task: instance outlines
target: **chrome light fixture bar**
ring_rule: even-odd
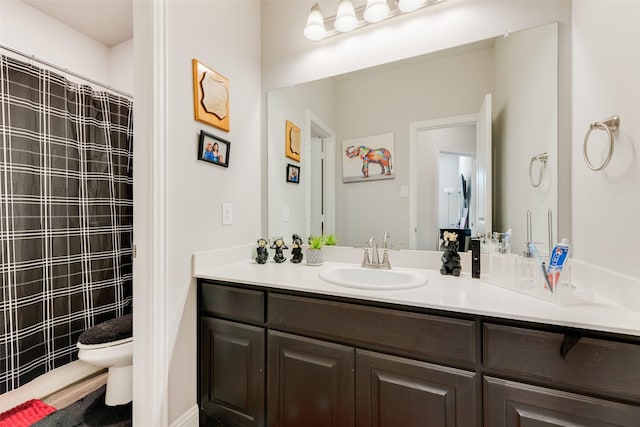
[[[305,37],[313,41],[318,41],[363,27],[368,25],[387,20],[393,17],[410,13],[445,0],[368,0],[365,6],[355,8],[350,0],[340,0],[336,15],[325,19],[317,3],[311,8],[304,31]],[[393,3],[393,7],[389,8],[389,3]]]

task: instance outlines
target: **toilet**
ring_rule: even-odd
[[[83,332],[78,338],[77,347],[79,349],[78,358],[85,362],[98,367],[108,368],[105,402],[107,406],[114,406],[128,404],[132,399],[132,372],[133,350],[132,325],[132,315],[128,314],[99,324]]]

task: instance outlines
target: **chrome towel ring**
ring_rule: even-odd
[[[529,179],[531,184],[534,188],[539,187],[542,181],[543,175],[548,158],[548,153],[544,152],[544,153],[534,156],[531,159],[529,167]],[[534,163],[538,163],[539,168],[538,175],[537,184],[533,178],[532,169]]]
[[[614,139],[613,134],[618,128],[620,124],[620,120],[618,116],[612,116],[611,118],[603,121],[591,123],[584,139],[583,150],[584,161],[589,168],[594,171],[599,171],[605,168],[612,158],[614,146]],[[587,151],[587,147],[590,135],[594,129],[604,130],[608,134],[609,140],[609,147],[607,157],[601,165],[597,167],[593,165],[589,159]]]

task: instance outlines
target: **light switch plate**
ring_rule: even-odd
[[[231,225],[233,220],[232,205],[231,203],[223,203],[222,206],[222,224],[225,225]]]
[[[400,189],[400,197],[403,198],[407,198],[409,194],[408,187],[409,186],[401,186]]]

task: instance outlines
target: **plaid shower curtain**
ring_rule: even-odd
[[[8,57],[0,55],[0,294],[0,394],[18,387],[46,372],[77,359],[76,341],[81,332],[97,323],[128,313],[132,302],[132,242],[133,220],[132,178],[132,102],[127,99],[72,83],[60,75]]]

